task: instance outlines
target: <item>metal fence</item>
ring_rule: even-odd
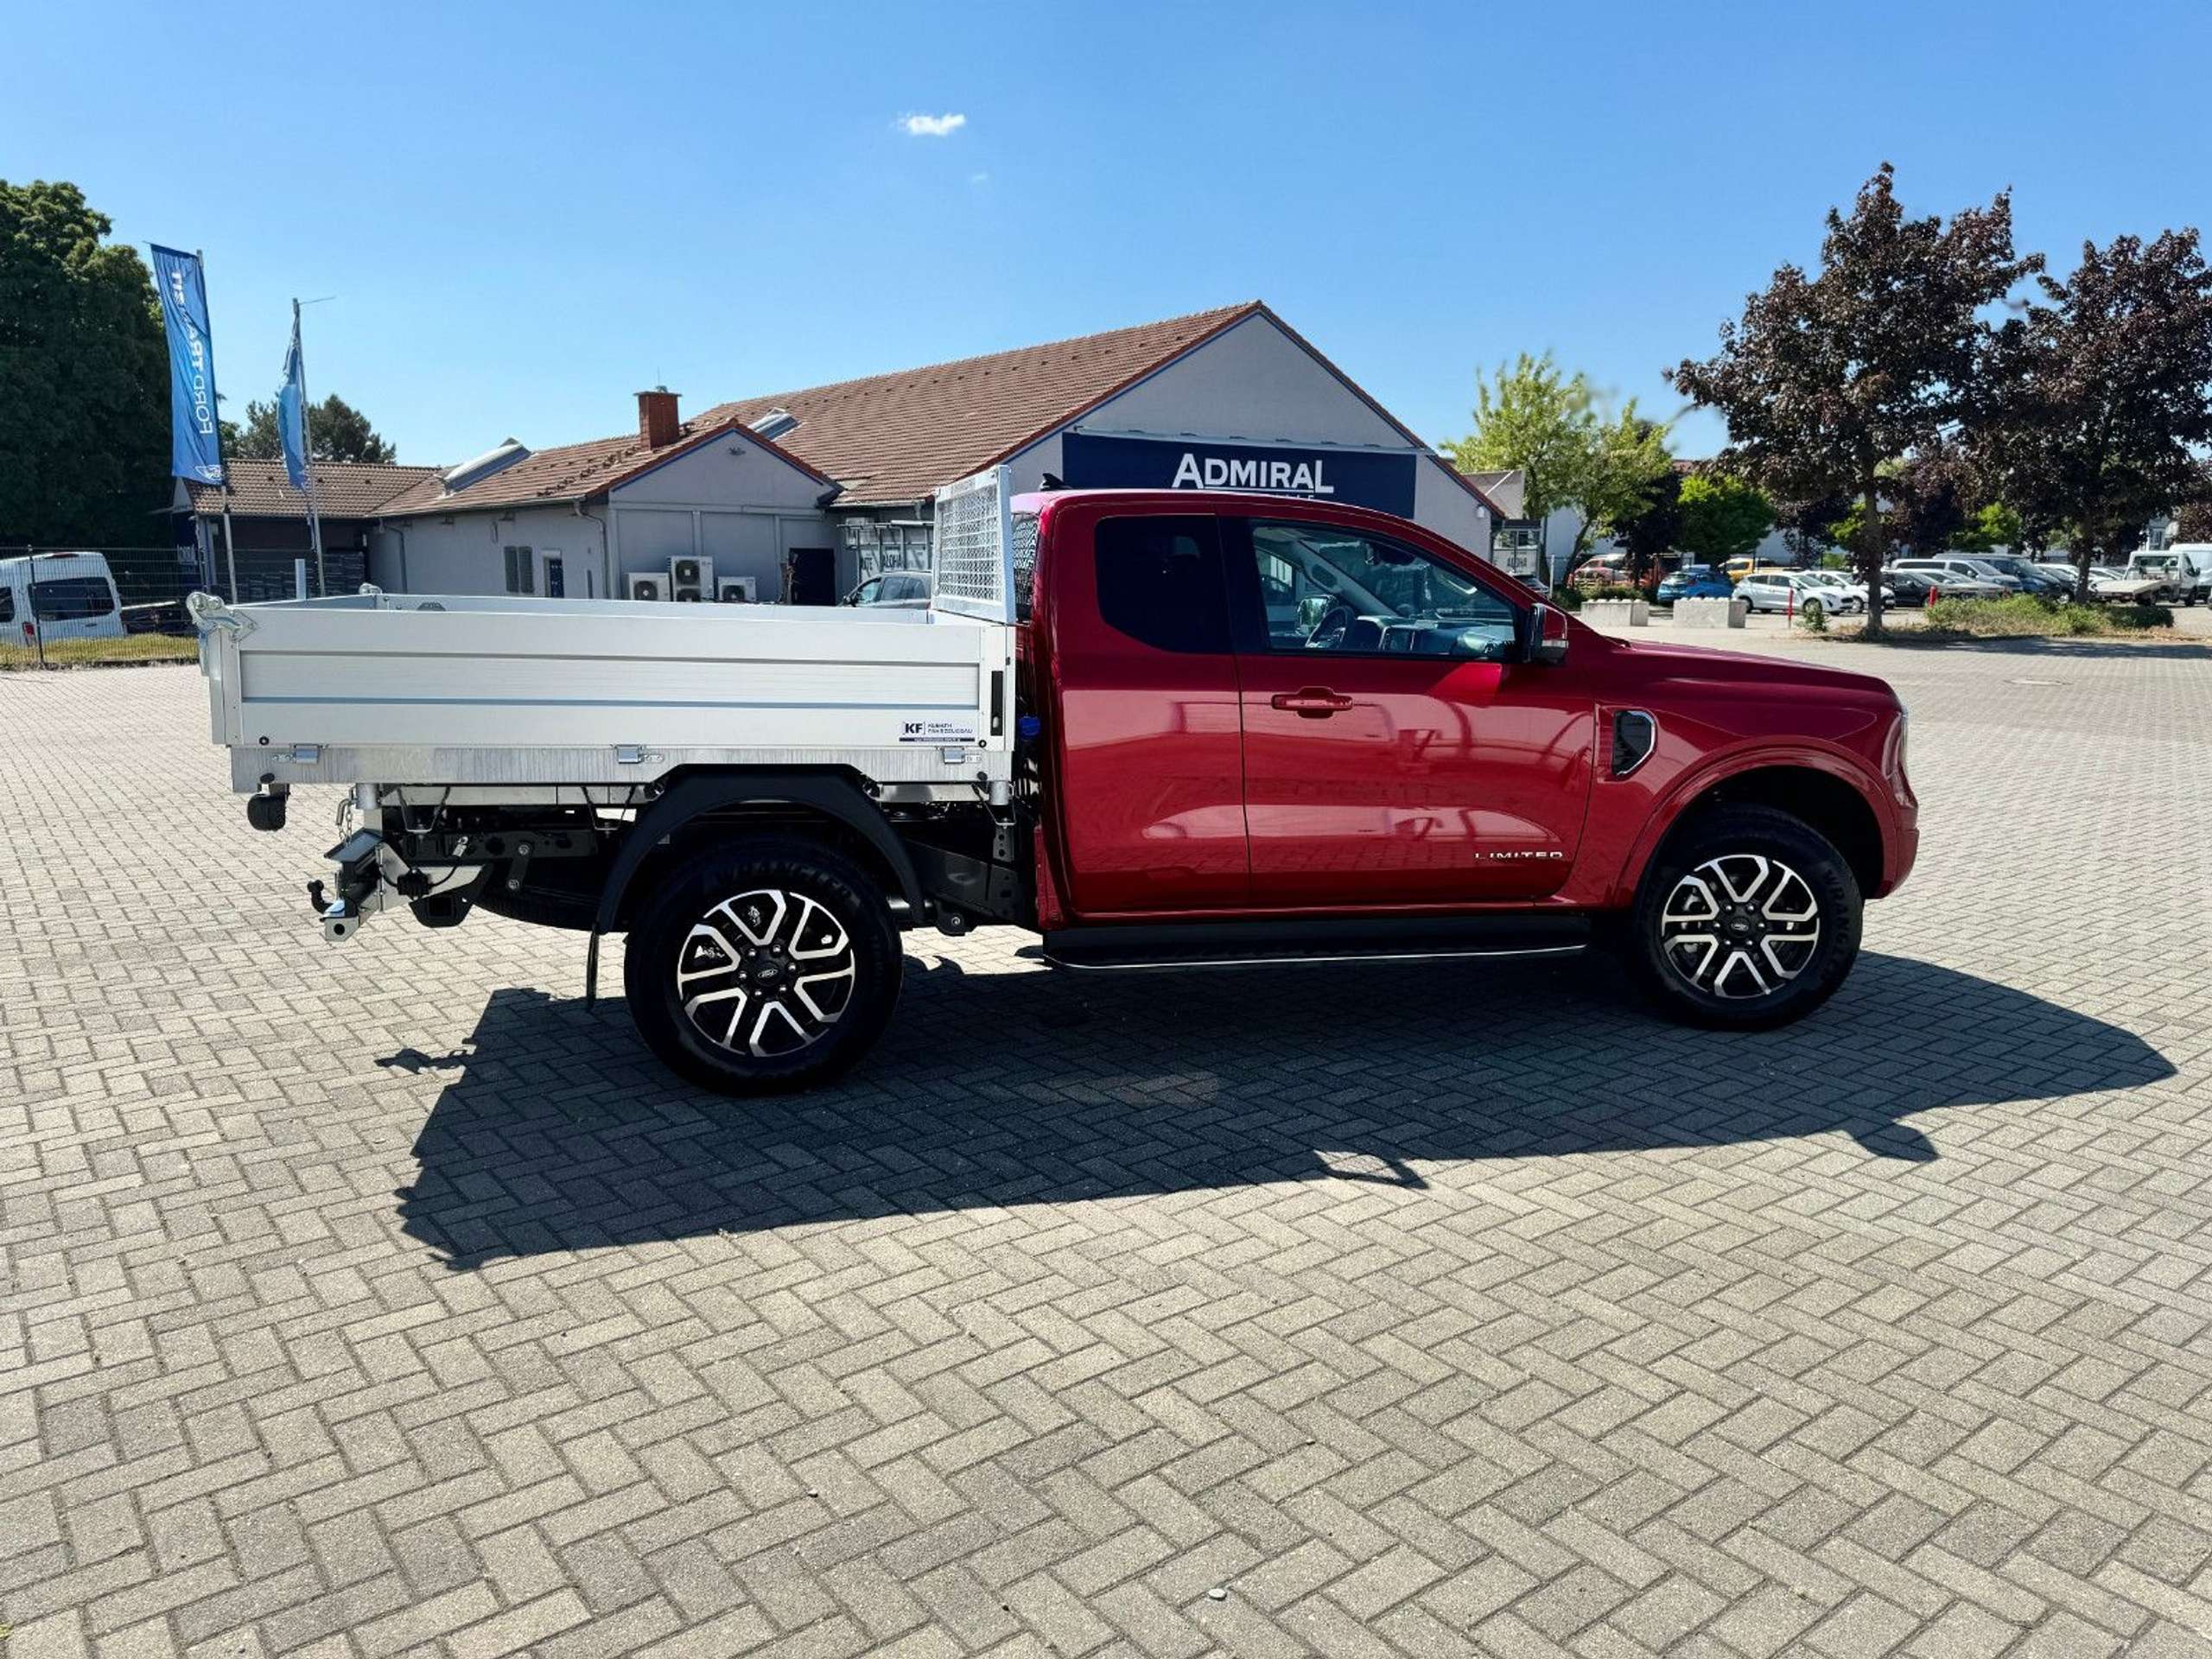
[[[323,562],[327,588],[319,581],[312,547],[238,550],[227,558],[219,549],[204,563],[190,547],[54,547],[0,544],[0,558],[61,552],[99,554],[105,561],[116,585],[128,632],[191,632],[183,601],[194,591],[212,592],[234,603],[355,592],[367,578],[365,554],[357,550],[327,550]],[[235,590],[230,576],[236,569]]]

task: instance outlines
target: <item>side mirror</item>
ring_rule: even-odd
[[[1331,602],[1327,596],[1320,594],[1310,594],[1298,602],[1297,622],[1301,632],[1310,633],[1318,626],[1329,610]]]
[[[1567,619],[1563,610],[1548,604],[1537,604],[1529,613],[1525,660],[1532,664],[1557,666],[1567,659],[1568,643]]]

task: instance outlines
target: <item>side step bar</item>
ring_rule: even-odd
[[[1460,918],[1085,926],[1045,934],[1043,958],[1058,967],[1093,971],[1291,965],[1302,963],[1571,956],[1585,950],[1591,940],[1591,924],[1586,916],[1522,913]]]

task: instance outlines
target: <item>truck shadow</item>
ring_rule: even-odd
[[[435,1058],[407,1049],[382,1064],[449,1077],[415,1145],[421,1174],[398,1194],[404,1229],[459,1269],[510,1256],[830,1221],[1313,1179],[1422,1187],[1421,1164],[1719,1145],[1842,1133],[1873,1158],[1926,1162],[1937,1151],[1912,1118],[1950,1107],[2037,1103],[2157,1083],[2175,1069],[2133,1033],[1994,982],[1908,958],[1867,954],[1835,1002],[1798,1027],[1751,1036],[1696,1032],[1659,1022],[1578,969],[1317,968],[1178,976],[1049,974],[1001,957],[986,972],[912,959],[898,1019],[873,1058],[843,1083],[799,1097],[729,1102],[682,1084],[643,1050],[618,1001],[597,1010],[520,988],[493,995],[467,1049]]]

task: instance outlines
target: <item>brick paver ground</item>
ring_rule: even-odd
[[[186,669],[0,677],[0,1607],[7,1659],[74,1654],[1506,1655],[2212,1655],[2212,651],[2200,645],[1896,651],[1757,641],[1891,673],[1910,706],[1928,842],[1914,881],[1871,912],[1862,964],[1829,1008],[1791,1031],[1731,1038],[1668,1027],[1624,1006],[1595,966],[1062,978],[1001,939],[915,938],[903,1010],[878,1057],[849,1084],[781,1107],[739,1109],[677,1086],[642,1052],[618,1006],[583,1009],[581,941],[480,917],[448,935],[387,918],[347,948],[325,947],[304,907],[332,800],[303,794],[281,837],[248,831]]]

